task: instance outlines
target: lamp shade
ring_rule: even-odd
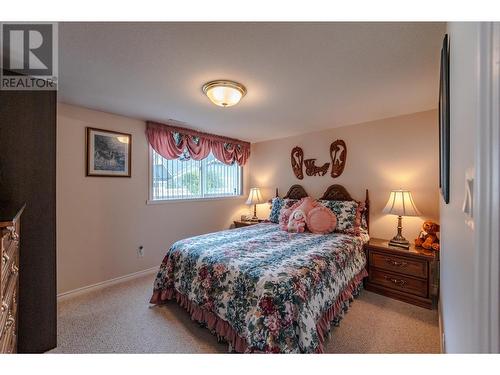
[[[250,191],[249,196],[246,202],[247,205],[264,203],[264,201],[263,199],[259,188],[251,188]]]
[[[406,190],[393,190],[390,194],[389,200],[383,210],[383,213],[392,214],[400,216],[419,216],[421,215],[415,205],[410,191]]]

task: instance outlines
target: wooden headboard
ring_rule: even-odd
[[[334,185],[329,186],[325,192],[319,200],[329,200],[350,201],[354,200],[345,188],[341,185],[337,184],[332,184]],[[304,188],[300,184],[296,184],[291,186],[284,198],[293,199],[301,199],[308,196],[308,195]],[[368,189],[366,189],[365,194],[365,210],[364,214],[366,218],[367,228],[369,232],[369,206],[370,206]],[[278,198],[278,189],[276,189],[276,195]]]
[[[301,185],[297,184],[291,186],[287,193],[284,197],[284,199],[301,199],[308,196],[307,192],[305,190]]]

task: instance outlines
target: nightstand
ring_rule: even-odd
[[[373,238],[364,246],[367,258],[369,275],[365,280],[365,289],[383,295],[426,308],[431,309],[436,307],[439,287],[439,252],[417,248],[412,244],[409,249],[389,246],[387,240]]]
[[[263,220],[255,221],[251,221],[235,220],[234,223],[234,227],[237,228],[249,226],[257,224],[261,222]]]

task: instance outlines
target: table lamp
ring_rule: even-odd
[[[258,218],[256,212],[256,205],[264,202],[259,188],[251,188],[250,191],[249,196],[246,202],[247,206],[248,205],[254,204],[254,211],[253,216],[250,221],[258,221]]]
[[[420,216],[420,213],[415,205],[410,191],[400,189],[391,191],[389,199],[383,210],[384,213],[389,214],[397,215],[398,217],[397,235],[392,238],[389,242],[389,245],[401,247],[408,249],[410,245],[409,241],[402,235],[402,216]]]

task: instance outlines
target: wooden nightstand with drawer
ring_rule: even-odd
[[[377,239],[371,239],[365,246],[368,263],[368,271],[369,275],[365,280],[365,289],[393,298],[423,307],[431,309],[436,307],[439,287],[439,252],[417,248],[412,245],[407,249],[389,246],[387,240]]]
[[[244,220],[236,220],[232,223],[234,223],[234,228],[239,228],[254,225],[258,224],[263,221],[261,220],[256,221]]]

